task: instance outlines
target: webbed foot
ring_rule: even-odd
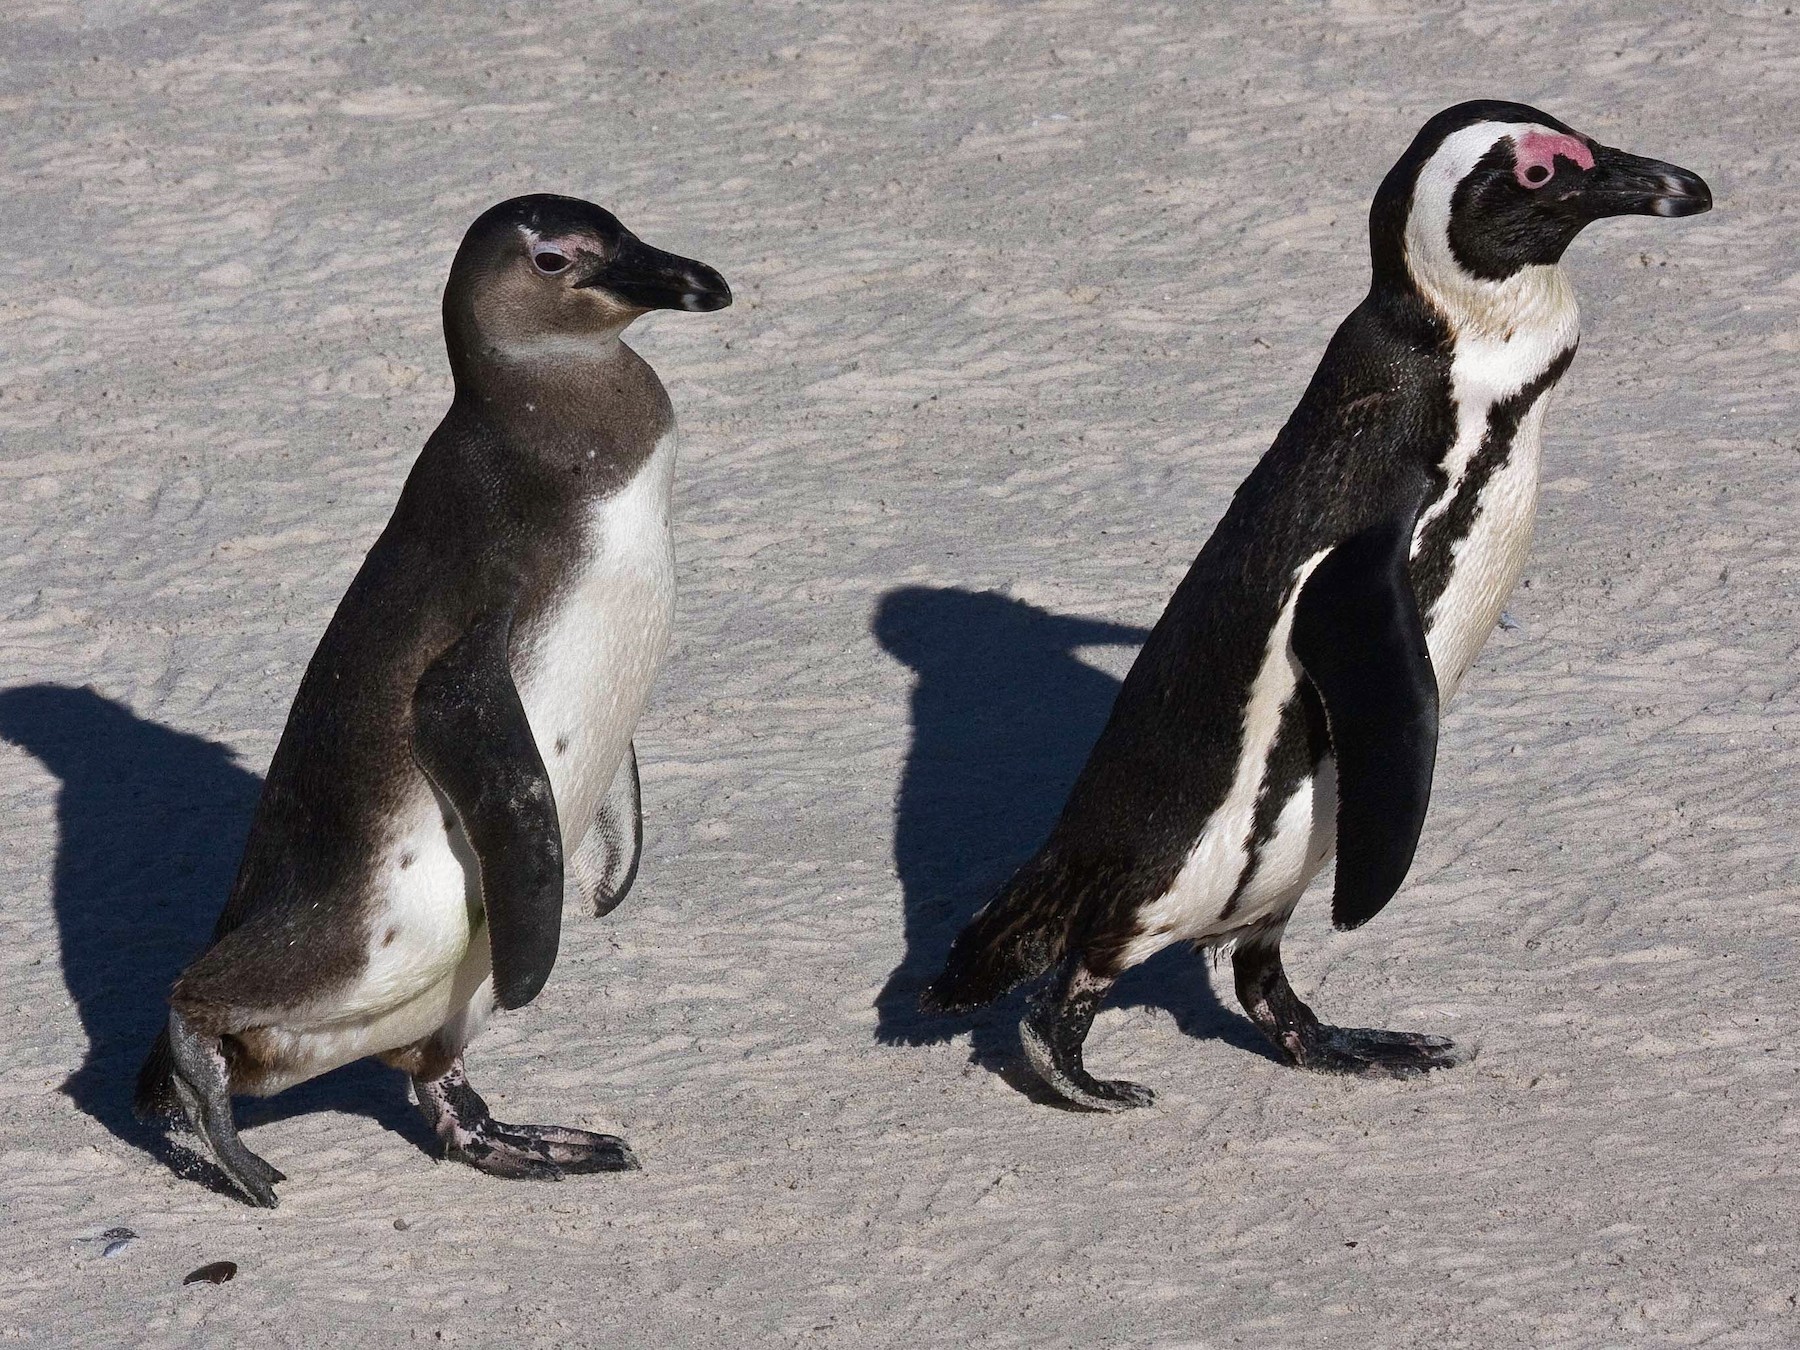
[[[1244,941],[1234,950],[1233,961],[1238,996],[1248,1016],[1267,1036],[1282,1059],[1291,1065],[1315,1071],[1398,1078],[1420,1077],[1432,1070],[1453,1067],[1473,1057],[1470,1051],[1460,1050],[1447,1038],[1419,1033],[1333,1026],[1321,1023],[1311,1009],[1294,993],[1286,977],[1276,944]]]
[[[1277,1045],[1289,1062],[1309,1070],[1381,1077],[1408,1078],[1422,1076],[1431,1070],[1452,1067],[1469,1059],[1469,1053],[1457,1049],[1450,1039],[1426,1034],[1363,1028],[1345,1028],[1316,1023],[1309,1029],[1291,1029],[1283,1033]]]
[[[557,1181],[571,1175],[638,1170],[639,1163],[627,1142],[616,1136],[561,1126],[510,1124],[494,1119],[483,1099],[468,1082],[459,1058],[442,1077],[430,1080],[413,1078],[420,1109],[445,1149],[445,1155],[491,1175],[513,1179]]]

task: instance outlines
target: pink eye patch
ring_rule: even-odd
[[[1520,185],[1527,188],[1543,187],[1554,175],[1554,161],[1559,156],[1567,158],[1584,170],[1593,168],[1595,162],[1592,150],[1582,139],[1569,134],[1532,130],[1516,138],[1514,145],[1514,177]]]

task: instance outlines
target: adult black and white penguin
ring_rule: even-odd
[[[464,1074],[462,1052],[494,1007],[520,1008],[540,992],[558,955],[566,862],[586,900],[605,915],[634,880],[641,841],[638,774],[632,738],[669,640],[675,587],[669,516],[676,441],[671,402],[653,370],[620,339],[630,322],[654,308],[713,312],[732,302],[728,285],[712,267],[647,246],[603,208],[569,197],[531,194],[495,205],[471,225],[452,263],[442,306],[455,398],[410,472],[392,516],[352,582],[305,672],[266,780],[236,880],[211,944],[176,980],[166,1029],[139,1077],[136,1105],[146,1119],[184,1113],[233,1183],[257,1205],[274,1207],[280,1172],[245,1147],[232,1121],[231,1094],[266,1095],[372,1054],[411,1074],[420,1108],[449,1155],[496,1176],[544,1179],[637,1166],[623,1139],[581,1130],[497,1122]]]
[[[1579,312],[1559,258],[1593,220],[1624,214],[1687,215],[1710,209],[1708,186],[1690,171],[1611,148],[1526,105],[1479,100],[1434,115],[1381,183],[1370,210],[1372,288],[1337,331],[1296,410],[1237,494],[1146,642],[1049,839],[957,938],[926,1007],[966,1010],[1056,966],[1021,1027],[1027,1057],[1046,1083],[1069,1102],[1110,1111],[1145,1104],[1153,1094],[1139,1085],[1093,1078],[1081,1052],[1097,1008],[1118,974],[1170,944],[1231,945],[1238,998],[1286,1062],[1317,1070],[1408,1075],[1457,1062],[1452,1043],[1436,1036],[1325,1026],[1291,989],[1279,956],[1285,926],[1309,880],[1337,854],[1332,919],[1346,930],[1370,920],[1407,875],[1427,809],[1441,704],[1454,693],[1498,617],[1527,555],[1538,491],[1540,432],[1548,394],[1575,355]]]

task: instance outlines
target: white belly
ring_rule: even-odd
[[[671,432],[628,486],[591,508],[583,569],[530,629],[515,636],[513,676],[554,792],[566,855],[582,841],[627,750],[668,643],[674,603],[674,567],[668,515],[676,442]],[[334,992],[328,1006],[303,1011],[264,1034],[281,1050],[282,1078],[249,1089],[268,1093],[362,1057],[412,1044],[462,1016],[464,1037],[472,1036],[491,1004],[489,944],[486,939],[478,867],[446,804],[421,776],[414,798],[397,814],[373,879],[376,896],[365,966],[352,987]]]
[[[351,987],[333,990],[328,1002],[289,1013],[280,1026],[267,1026],[260,1033],[279,1075],[243,1087],[249,1092],[271,1093],[369,1055],[409,1045],[428,1036],[478,1002],[483,1016],[489,1000],[476,998],[486,987],[490,971],[476,867],[459,830],[445,827],[450,809],[422,779],[414,798],[395,816],[388,846],[371,879],[377,897],[364,967]]]
[[[1538,499],[1542,425],[1549,396],[1547,392],[1520,422],[1508,461],[1487,483],[1480,511],[1466,536],[1454,546],[1449,582],[1426,616],[1428,644],[1439,685],[1441,702],[1447,705],[1500,618],[1503,605],[1517,583],[1530,549]]]
[[[583,841],[630,744],[668,646],[674,610],[674,558],[668,522],[676,440],[671,432],[627,487],[593,507],[587,527],[589,544],[585,567],[559,600],[515,644],[515,679],[556,799],[566,854]]]
[[[1240,810],[1218,813],[1202,842],[1229,858],[1208,857],[1197,847],[1167,900],[1179,913],[1174,940],[1217,941],[1285,914],[1335,852],[1336,767],[1328,755],[1317,774],[1300,781],[1279,811],[1271,836],[1257,850],[1255,871],[1239,886],[1254,824],[1247,794]],[[1486,487],[1482,509],[1466,537],[1453,548],[1451,578],[1426,618],[1428,645],[1439,686],[1441,707],[1447,707],[1497,621],[1524,565],[1531,539],[1538,484],[1538,438],[1544,400],[1521,423],[1512,456]],[[1241,847],[1229,851],[1219,847],[1226,835],[1242,839]],[[1259,736],[1258,744],[1265,759],[1274,739]]]

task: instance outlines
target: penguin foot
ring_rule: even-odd
[[[1029,1016],[1021,1023],[1020,1032],[1026,1059],[1042,1082],[1064,1100],[1072,1104],[1096,1111],[1115,1112],[1152,1105],[1155,1093],[1145,1086],[1125,1080],[1099,1080],[1085,1070],[1078,1044],[1071,1055],[1061,1050]]]
[[[1238,997],[1248,1015],[1287,1063],[1310,1070],[1381,1077],[1410,1078],[1468,1061],[1473,1053],[1458,1050],[1449,1039],[1425,1034],[1374,1029],[1338,1027],[1324,1024],[1291,988],[1280,959],[1277,936],[1276,942],[1241,941],[1232,954]]]
[[[616,1136],[557,1126],[511,1125],[489,1117],[477,1131],[458,1130],[456,1141],[447,1145],[446,1156],[467,1164],[490,1175],[513,1179],[556,1181],[572,1175],[638,1170],[640,1165],[626,1141]]]
[[[285,1175],[247,1148],[241,1141],[231,1111],[228,1073],[218,1038],[204,1036],[194,1030],[178,1010],[170,1011],[169,1036],[173,1066],[170,1082],[190,1126],[207,1145],[222,1172],[253,1206],[272,1209],[279,1204],[273,1185],[286,1179]]]
[[[555,1181],[572,1175],[637,1170],[640,1164],[627,1143],[617,1136],[552,1125],[515,1125],[496,1120],[466,1078],[459,1058],[440,1079],[413,1079],[421,1111],[443,1145],[446,1156],[494,1176],[516,1179]]]
[[[1050,990],[1033,998],[1019,1029],[1025,1057],[1042,1082],[1066,1102],[1094,1111],[1119,1112],[1153,1104],[1153,1090],[1131,1081],[1095,1079],[1084,1067],[1083,1046],[1100,1002],[1113,981],[1094,976],[1077,960]]]
[[[1345,1028],[1316,1023],[1309,1029],[1288,1029],[1277,1042],[1291,1064],[1310,1070],[1378,1077],[1410,1078],[1422,1076],[1431,1070],[1452,1067],[1465,1061],[1469,1055],[1456,1049],[1451,1039],[1425,1034],[1362,1028]]]

